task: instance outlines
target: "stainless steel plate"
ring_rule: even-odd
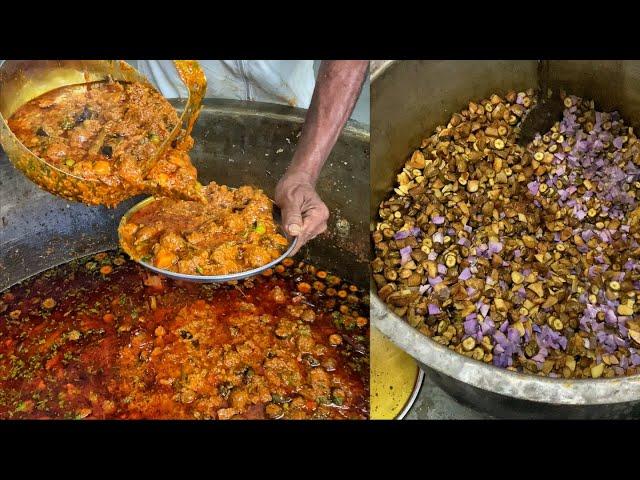
[[[201,283],[219,283],[245,279],[257,275],[270,268],[276,265],[290,255],[297,243],[297,237],[289,237],[282,228],[281,223],[280,210],[274,204],[274,218],[280,229],[281,234],[290,241],[288,248],[280,257],[260,267],[246,271],[222,275],[196,275],[184,274],[158,268],[141,260],[136,260],[122,245],[122,240],[120,236],[120,227],[124,225],[131,215],[143,207],[156,200],[156,197],[149,197],[135,205],[124,214],[120,221],[118,229],[118,237],[120,244],[123,249],[134,261],[155,272],[176,280],[180,280]]]
[[[399,414],[397,415],[396,420],[400,420],[404,419],[411,409],[415,403],[422,387],[424,382],[425,376],[424,371],[418,366],[418,372],[415,385],[410,397],[405,405]]]

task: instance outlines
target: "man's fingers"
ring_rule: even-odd
[[[313,225],[308,224],[308,219],[305,219],[305,225],[303,229],[301,234],[297,238],[297,242],[296,246],[290,255],[290,256],[294,256],[304,245],[322,233],[328,228],[326,222],[320,222],[314,221]]]
[[[289,256],[294,256],[309,241],[326,230],[329,213],[328,209],[311,186],[307,189],[288,193],[280,204],[282,210],[283,226],[284,230],[290,235],[297,237],[297,244]]]
[[[309,217],[305,216],[303,220],[303,225],[300,233],[297,238],[297,242],[296,246],[290,255],[293,256],[308,242],[324,231],[327,226],[325,220],[324,222],[320,216],[313,216]]]
[[[287,215],[283,215],[283,223],[285,231],[290,235],[295,236],[299,236],[303,231],[303,224],[302,215],[298,212],[294,212]]]
[[[309,240],[313,239],[327,230],[327,224],[328,223],[324,222],[319,224],[318,225],[309,235]]]
[[[292,251],[289,256],[291,257],[295,256],[302,247],[306,244],[309,239],[305,233],[304,232],[297,236],[297,243],[295,247]]]
[[[288,233],[293,236],[299,236],[302,230],[298,221],[294,221],[292,220],[291,222],[287,224],[285,230],[286,228],[287,234]]]
[[[293,236],[299,236],[303,230],[303,219],[301,209],[301,202],[299,202],[294,198],[289,198],[281,208],[283,224],[283,227],[286,233]]]
[[[316,216],[311,218],[305,218],[304,231],[306,236],[309,241],[324,232],[327,228],[327,222],[321,217]]]
[[[308,212],[304,219],[304,230],[309,240],[324,232],[327,228],[327,223],[329,216],[329,211],[325,204],[318,198],[318,202]]]
[[[303,245],[304,244],[300,241],[301,239],[300,237],[296,237],[298,238],[298,242],[294,249],[293,249],[289,255],[289,257],[292,257],[296,255]]]

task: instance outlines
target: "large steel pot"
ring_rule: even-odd
[[[117,226],[122,214],[142,197],[133,198],[112,209],[71,202],[42,191],[11,164],[0,149],[0,290],[36,273],[79,257],[117,246]],[[304,120],[306,110],[262,103],[206,99],[192,134],[196,144],[190,155],[199,172],[199,181],[205,184],[212,180],[231,186],[250,184],[263,188],[272,198],[277,181],[290,161]],[[368,243],[367,207],[369,195],[369,133],[365,127],[350,121],[342,133],[320,177],[317,189],[331,211],[328,231],[305,246],[298,257],[305,258],[362,286],[368,285]]]
[[[420,140],[437,126],[446,122],[453,112],[462,110],[469,100],[485,98],[492,93],[537,86],[537,61],[487,61],[402,61],[385,63],[373,76],[371,84],[371,226],[375,220],[379,204],[391,190],[397,173]],[[581,380],[554,379],[516,373],[464,357],[429,339],[387,309],[386,305],[375,294],[375,286],[372,281],[371,315],[373,324],[394,342],[418,360],[426,371],[428,378],[463,403],[497,417],[516,418],[617,418],[640,417],[640,375],[624,378]],[[634,127],[640,125],[640,61],[550,61],[550,87],[562,87],[574,94],[594,99],[601,109],[617,109]]]

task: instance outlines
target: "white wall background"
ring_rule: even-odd
[[[366,125],[370,125],[370,91],[369,74],[363,86],[359,99],[350,118]],[[314,70],[317,76],[318,70],[321,60],[314,60]],[[125,60],[135,68],[137,68],[137,60]]]

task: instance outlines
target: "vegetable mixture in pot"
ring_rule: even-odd
[[[369,411],[368,298],[361,289],[310,265],[288,259],[263,275],[235,284],[201,284],[177,282],[153,275],[115,250],[91,256],[44,272],[0,293],[0,418],[95,418],[106,419],[165,418],[182,419],[291,418],[366,419]]]
[[[640,286],[640,200],[640,145],[632,127],[627,126],[617,112],[597,112],[594,102],[562,93],[565,107],[562,119],[548,132],[541,132],[525,149],[514,143],[521,120],[535,101],[533,89],[470,103],[420,144],[397,177],[395,192],[381,204],[374,237],[376,257],[372,265],[379,296],[396,313],[437,342],[471,358],[515,371],[561,378],[595,378],[640,374],[640,310],[636,295]]]
[[[250,270],[265,265],[279,257],[289,243],[278,231],[272,215],[273,206],[271,200],[260,190],[246,185],[234,190],[211,183],[203,189],[204,203],[163,198],[156,200],[137,211],[120,227],[121,245],[134,259],[141,260],[163,269],[191,275],[220,275]]]

